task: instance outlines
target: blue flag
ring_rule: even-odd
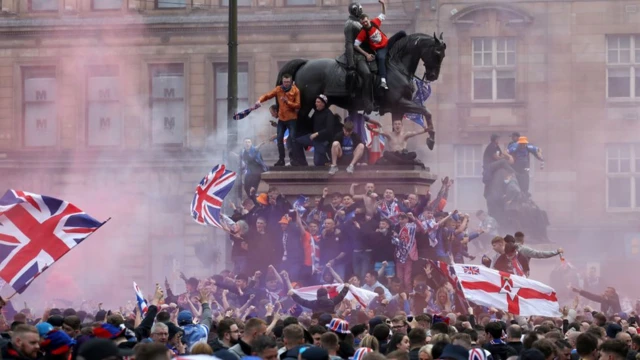
[[[429,83],[415,78],[413,80],[417,90],[416,91],[412,100],[415,103],[423,107],[424,102],[430,97],[431,93],[431,87]],[[404,116],[408,119],[423,127],[425,126],[423,117],[421,114],[411,113],[405,113]]]

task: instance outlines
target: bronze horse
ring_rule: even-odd
[[[387,80],[388,90],[377,90],[376,100],[381,115],[390,112],[393,119],[401,119],[405,113],[417,113],[423,115],[429,130],[428,147],[433,150],[435,134],[433,126],[431,113],[422,105],[418,105],[412,101],[413,91],[413,79],[421,59],[425,67],[425,71],[422,80],[433,81],[438,79],[442,62],[445,56],[446,45],[443,40],[441,32],[440,37],[418,33],[407,35],[394,34],[389,40],[389,49],[387,57]],[[352,92],[348,91],[346,80],[348,72],[345,66],[335,59],[324,58],[315,60],[295,59],[290,61],[280,70],[276,86],[281,84],[282,74],[291,74],[297,86],[301,92],[301,106],[298,119],[298,134],[310,131],[310,126],[307,115],[313,109],[316,97],[320,94],[324,94],[328,97],[329,103],[347,110],[352,113],[363,109],[361,95],[353,96]]]

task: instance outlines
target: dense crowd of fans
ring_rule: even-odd
[[[235,268],[201,280],[181,274],[186,291],[176,294],[168,283],[158,284],[145,309],[131,303],[117,310],[107,311],[84,304],[77,309],[47,309],[39,319],[26,307],[18,312],[10,302],[3,306],[2,358],[24,360],[41,358],[99,360],[133,356],[141,360],[158,360],[185,354],[212,354],[224,360],[255,356],[268,360],[282,359],[335,360],[341,359],[458,360],[505,360],[518,356],[524,360],[633,359],[640,344],[637,333],[639,302],[634,309],[623,309],[615,288],[593,287],[593,280],[580,283],[587,289],[568,288],[578,293],[572,305],[563,308],[563,318],[522,317],[463,301],[437,265],[463,262],[492,248],[494,256],[482,255],[482,264],[516,275],[529,276],[529,259],[562,255],[562,249],[541,252],[524,245],[524,233],[500,237],[496,221],[480,210],[475,214],[477,220],[458,212],[443,212],[452,181],[445,177],[435,198],[428,194],[410,194],[400,200],[391,188],[377,190],[374,183],[353,186],[347,195],[324,189],[321,195],[310,199],[301,197],[291,205],[274,187],[259,195],[249,188],[251,196],[229,216],[223,216],[224,228],[233,244],[231,257]],[[376,293],[367,303],[349,294],[364,290]],[[579,304],[580,296],[601,305],[600,312]],[[472,240],[477,245],[472,252],[467,246]],[[479,224],[477,229],[469,230],[473,221]],[[308,287],[314,290],[310,299]]]

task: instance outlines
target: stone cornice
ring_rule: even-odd
[[[78,36],[122,35],[187,34],[228,34],[228,17],[226,11],[218,14],[153,15],[137,15],[73,18],[60,17],[46,18],[8,18],[0,19],[0,37],[33,36],[51,36],[55,37]],[[238,29],[240,34],[258,34],[266,32],[279,32],[283,31],[301,33],[321,32],[325,33],[342,32],[345,19],[343,11],[326,9],[321,12],[308,11],[298,12],[256,11],[238,14]],[[408,28],[412,22],[403,10],[395,10],[387,15],[391,20],[385,22],[385,28],[389,33]]]

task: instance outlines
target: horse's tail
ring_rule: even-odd
[[[278,76],[276,83],[276,87],[282,84],[282,76],[285,74],[289,74],[293,76],[293,80],[295,81],[295,76],[298,70],[309,61],[305,59],[293,59],[285,64],[280,70]]]

